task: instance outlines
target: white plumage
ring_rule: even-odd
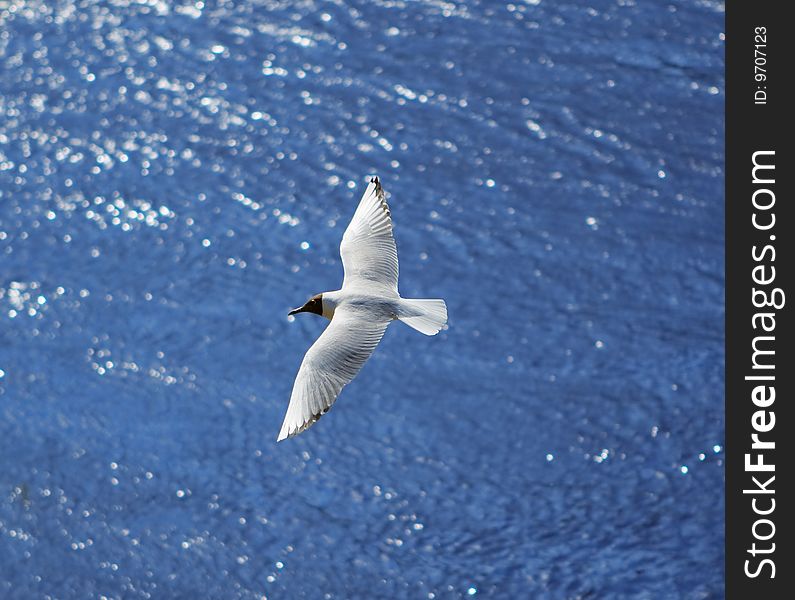
[[[345,274],[342,289],[316,295],[303,306],[289,313],[314,312],[332,321],[305,355],[294,384],[289,406],[277,441],[302,433],[330,409],[343,387],[353,379],[373,352],[391,321],[398,319],[427,335],[436,335],[447,322],[447,310],[443,299],[402,299],[398,292],[398,257],[392,229],[391,214],[380,182],[376,176],[371,180],[343,237],[340,250]]]

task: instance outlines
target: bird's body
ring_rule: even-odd
[[[329,410],[343,387],[352,380],[372,353],[391,321],[398,319],[427,335],[436,335],[448,321],[444,300],[402,299],[398,291],[398,258],[392,231],[391,214],[378,178],[372,178],[344,235],[340,248],[345,274],[342,289],[315,295],[302,307],[289,313],[310,312],[326,317],[331,323],[306,354],[297,375],[288,409],[278,439],[280,441],[304,431]]]
[[[385,290],[383,294],[375,294],[369,293],[365,290],[341,290],[322,293],[323,298],[324,316],[331,319],[338,308],[355,311],[359,311],[366,315],[369,319],[379,321],[387,321],[394,320],[401,311],[400,303],[402,299],[398,295]]]

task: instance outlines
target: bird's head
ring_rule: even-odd
[[[303,312],[309,312],[323,316],[323,305],[322,294],[317,294],[309,299],[304,305],[299,308],[294,309],[289,312],[288,315],[294,315]]]

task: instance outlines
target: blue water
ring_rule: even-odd
[[[299,1],[0,1],[0,598],[717,598],[723,596],[724,80],[723,3],[707,1],[651,2]],[[450,327],[432,339],[395,323],[367,365],[326,417],[298,438],[275,444],[300,359],[326,323],[310,314],[288,321],[287,310],[342,282],[338,242],[370,175],[381,176],[393,212],[404,297],[445,297]]]

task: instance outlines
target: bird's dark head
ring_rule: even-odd
[[[303,312],[309,312],[323,316],[323,307],[322,294],[317,294],[309,299],[302,307],[294,309],[287,314],[290,315],[294,315]]]

